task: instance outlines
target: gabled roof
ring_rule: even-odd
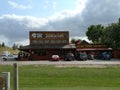
[[[89,43],[85,40],[79,40],[75,42],[77,43],[75,44],[91,44]]]

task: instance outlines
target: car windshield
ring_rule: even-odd
[[[8,55],[8,57],[13,57],[13,55]]]
[[[80,56],[88,56],[85,54],[80,54]]]
[[[67,56],[73,56],[73,54],[71,53],[67,53]]]

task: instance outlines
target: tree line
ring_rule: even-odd
[[[118,22],[112,23],[107,26],[106,27],[101,24],[95,25],[91,25],[89,26],[87,31],[86,34],[86,35],[90,41],[91,41],[95,44],[100,44],[98,43],[103,44],[107,44],[111,47],[115,49],[120,49],[120,19],[119,17]]]
[[[13,50],[15,50],[23,46],[23,45],[16,44],[14,43],[12,47]],[[5,43],[3,42],[1,43],[0,44],[0,48],[5,47],[6,47]]]
[[[1,43],[0,44],[0,48],[3,47],[5,47],[5,43],[3,42]]]

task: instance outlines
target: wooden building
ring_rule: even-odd
[[[111,49],[108,45],[102,44],[93,44],[89,43],[84,40],[82,41],[78,41],[76,44],[76,52],[84,52],[88,54],[93,54],[95,58],[99,58],[99,55],[104,52],[106,52],[112,55],[112,47]]]
[[[97,58],[99,54],[99,53],[106,52],[112,53],[112,47],[111,49],[108,45],[98,44],[92,44],[87,42],[83,40],[84,41],[78,41],[74,44],[70,44],[69,41],[69,32],[67,31],[30,31],[29,34],[30,45],[24,46],[20,48],[20,52],[21,51],[18,56],[19,56],[19,60],[50,60],[52,55],[56,55],[55,54],[59,55],[62,60],[64,59],[65,54],[70,52],[74,54],[75,57],[76,53],[83,52],[87,53],[88,54],[94,54],[95,58]]]
[[[20,48],[21,52],[19,54],[19,58],[22,60],[50,60],[52,55],[57,54],[59,55],[61,59],[64,59],[65,52],[66,53],[70,52],[75,53],[76,49],[75,45],[73,44],[69,44],[69,32],[67,31],[30,31],[29,35],[30,45],[26,46]]]

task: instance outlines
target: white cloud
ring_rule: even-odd
[[[8,4],[12,7],[18,9],[26,10],[27,9],[31,9],[33,7],[30,5],[25,5],[19,4],[15,2],[11,1],[8,1]]]
[[[78,40],[78,39],[87,41],[88,42],[92,42],[89,40],[88,39],[86,36],[78,37],[73,36],[75,37],[70,37],[70,41],[73,39]]]
[[[117,20],[120,16],[120,11],[119,13],[120,7],[120,1],[118,0],[114,0],[114,3],[113,0],[99,0],[101,1],[95,0],[88,0],[87,4],[83,12],[82,11],[82,16],[84,20],[84,21],[87,25],[96,24],[105,24],[103,25],[110,23],[117,21]]]
[[[82,13],[82,12],[86,6],[86,4],[88,0],[77,0],[76,4],[76,8],[74,12],[75,14]]]
[[[60,12],[55,13],[55,14],[50,17],[50,20],[57,21],[58,20],[62,20],[66,18],[76,17],[74,16],[79,15],[80,15],[86,6],[87,0],[77,0],[75,9],[73,10],[71,10],[65,9]]]
[[[42,18],[37,18],[30,16],[19,16],[12,14],[14,15],[6,15],[0,16],[0,36],[2,36],[3,40],[9,44],[9,45],[17,41],[23,41],[29,38],[29,31],[36,30],[42,26],[46,25],[46,24],[48,21],[46,19]],[[4,39],[5,37],[5,41]]]
[[[86,36],[85,38],[85,33],[89,25],[94,24],[109,24],[116,21],[117,23],[117,21],[120,16],[120,11],[119,13],[120,7],[120,1],[118,0],[114,0],[115,3],[113,3],[113,0],[99,0],[101,1],[95,0],[78,0],[76,4],[76,8],[73,10],[64,10],[60,12],[56,13],[48,18],[49,19],[42,18],[38,18],[30,16],[26,16],[10,15],[6,15],[0,16],[0,38],[4,38],[2,40],[11,44],[15,42],[22,43],[25,45],[27,42],[28,44],[29,35],[29,31],[34,31],[32,30],[39,31],[45,31],[49,30],[49,31],[53,30],[58,31],[62,30],[69,31],[70,35],[71,38],[77,37],[82,39],[83,38],[87,40]]]
[[[14,43],[18,45],[29,45],[30,44],[29,39],[25,39],[20,41],[15,41]]]
[[[0,38],[0,44],[4,43],[3,42],[7,44],[8,44],[9,40],[6,38],[7,37],[1,34],[0,35],[1,40]]]

